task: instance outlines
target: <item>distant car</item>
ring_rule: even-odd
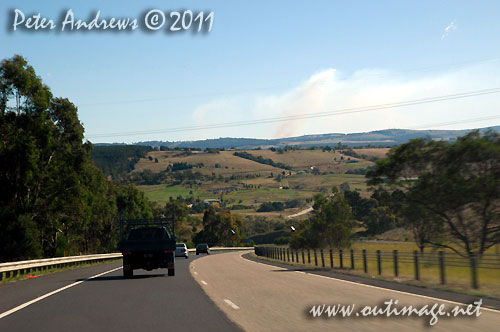
[[[199,255],[199,253],[203,253],[210,254],[210,250],[208,244],[197,244],[196,249],[196,255]]]
[[[176,245],[175,256],[178,257],[185,257],[187,260],[188,256],[188,250],[186,244],[182,243],[177,243]]]

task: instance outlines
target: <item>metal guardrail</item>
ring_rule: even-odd
[[[82,264],[102,262],[106,260],[121,258],[123,254],[119,253],[112,253],[110,254],[100,254],[76,256],[62,257],[13,262],[3,263],[0,264],[0,281],[6,278],[14,277],[18,275],[28,274],[32,272],[41,271],[45,271],[52,268],[60,268]]]
[[[377,249],[375,252],[347,250],[317,249],[292,249],[290,248],[261,246],[254,249],[257,256],[262,256],[281,261],[326,268],[338,268],[342,269],[346,268],[351,270],[360,269],[360,263],[364,273],[368,273],[368,266],[375,267],[378,275],[382,275],[382,266],[385,262],[385,269],[389,265],[394,272],[394,277],[399,277],[400,268],[403,264],[407,267],[412,266],[414,280],[421,280],[421,269],[430,267],[436,269],[439,275],[439,280],[441,284],[446,284],[446,268],[451,267],[469,269],[471,276],[471,286],[475,289],[479,288],[478,277],[478,270],[483,270],[496,271],[500,270],[500,260],[498,255],[489,254],[485,254],[480,257],[475,256],[471,257],[463,257],[454,253],[440,251],[436,253],[429,253],[421,254],[417,251],[409,252],[400,252],[396,249],[391,252],[383,252]],[[338,265],[334,266],[334,258]]]
[[[52,258],[21,261],[14,262],[0,263],[0,282],[5,278],[13,277],[39,271],[45,271],[52,268],[60,268],[82,264],[102,262],[113,259],[122,258],[122,253],[111,253],[107,254],[99,254],[89,255],[73,256]],[[253,247],[215,247],[209,249],[212,251],[222,251],[245,250],[253,250]],[[188,249],[189,252],[195,252],[195,249]]]

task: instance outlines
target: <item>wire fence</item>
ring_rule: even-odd
[[[479,289],[479,280],[489,285],[500,286],[500,256],[493,254],[484,254],[480,256],[464,257],[454,253],[441,251],[437,252],[431,252],[423,254],[417,251],[409,252],[402,252],[397,250],[389,251],[384,251],[316,249],[294,249],[279,247],[260,247],[255,247],[255,254],[275,260],[308,266],[335,269],[344,269],[359,273],[369,274],[400,279],[420,280],[443,285],[448,283],[459,284],[468,284],[475,289]]]

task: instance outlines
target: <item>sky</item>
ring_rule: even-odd
[[[106,142],[173,141],[228,137],[277,138],[309,134],[362,132],[392,128],[427,129],[464,129],[500,125],[500,1],[454,1],[434,0],[404,1],[262,1],[186,1],[41,1],[3,0],[0,4],[0,59],[9,58],[16,54],[24,56],[56,96],[67,98],[76,105],[87,139],[95,143]],[[171,11],[214,12],[212,29],[168,32],[167,25],[158,30],[148,30],[144,23],[144,14],[155,9],[161,10],[168,19]],[[124,31],[94,30],[61,30],[63,20],[70,8],[76,20],[91,21],[99,10],[101,19],[122,18],[137,19],[138,29]],[[22,28],[29,17],[38,14],[55,23],[55,29]],[[14,29],[16,9],[24,14],[25,20]]]

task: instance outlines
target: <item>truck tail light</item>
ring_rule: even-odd
[[[165,253],[172,253],[175,251],[173,250],[165,250]]]

